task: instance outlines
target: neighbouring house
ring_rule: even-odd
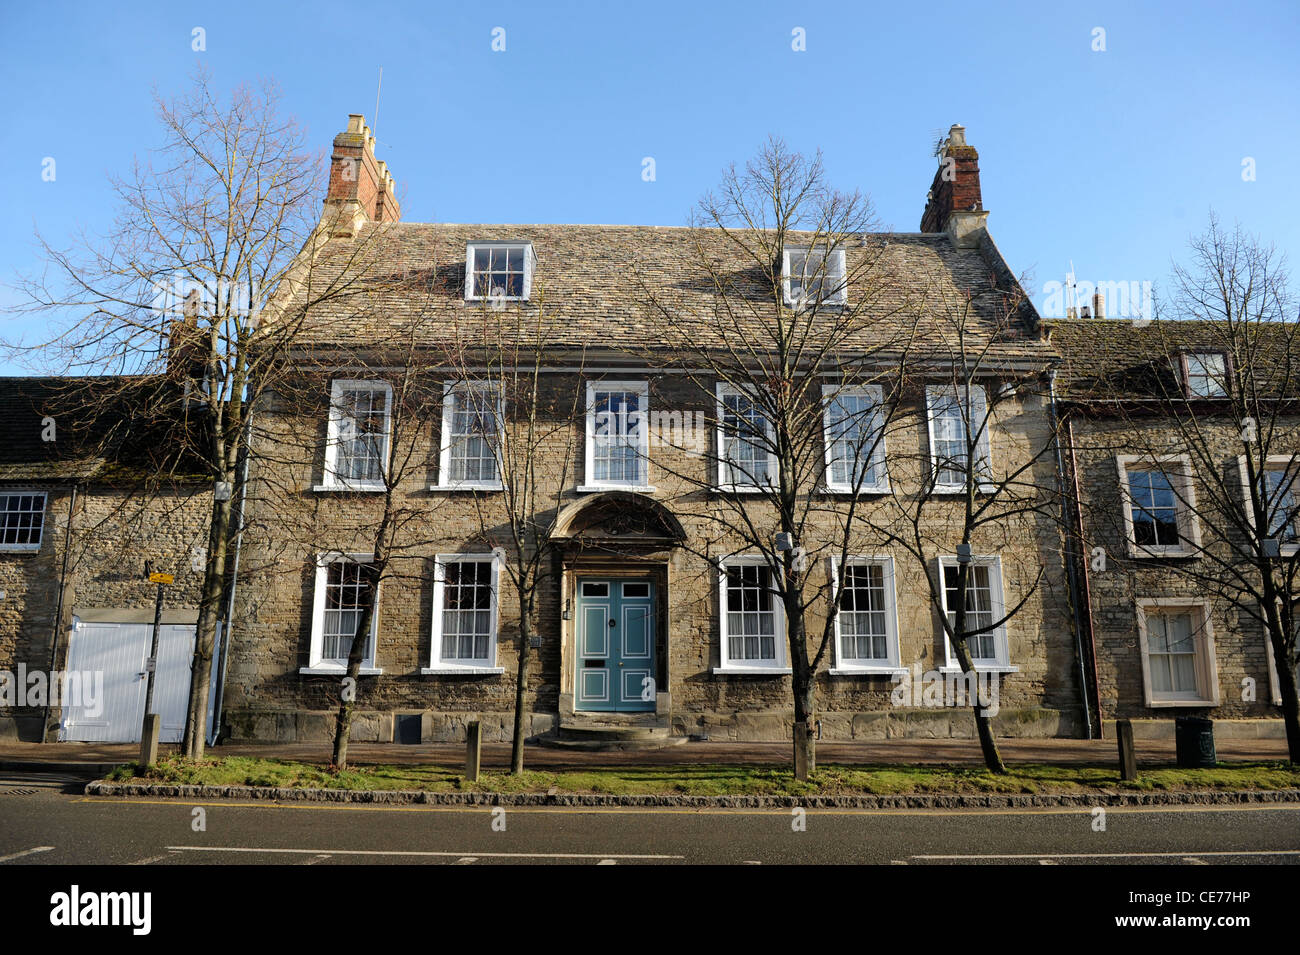
[[[189,466],[170,424],[156,415],[160,390],[173,387],[163,376],[129,378],[0,378],[0,681],[0,739],[115,742],[139,740],[145,701],[145,674],[155,616],[156,590],[145,570],[173,575],[174,583],[165,589],[155,690],[163,741],[179,741],[186,716],[202,557],[206,549],[211,489]]]
[[[1062,358],[1057,388],[1067,428],[1065,446],[1078,547],[1075,562],[1094,708],[1107,720],[1130,718],[1137,734],[1165,736],[1172,732],[1172,716],[1188,714],[1214,717],[1219,735],[1286,737],[1280,717],[1279,669],[1265,627],[1260,599],[1266,572],[1275,580],[1279,614],[1300,595],[1300,344],[1295,323],[1148,321],[1104,318],[1105,301],[1095,296],[1092,317],[1048,321],[1051,342]],[[1263,516],[1258,522],[1251,502],[1258,500]]]

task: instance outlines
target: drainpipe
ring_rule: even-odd
[[[1075,557],[1075,541],[1073,521],[1069,521],[1071,525],[1065,536],[1066,544],[1065,565],[1067,583],[1074,619],[1074,638],[1080,690],[1084,711],[1087,739],[1093,739],[1093,725],[1082,640],[1082,630],[1085,618],[1090,618],[1089,609],[1083,603],[1084,589],[1079,586],[1078,567]],[[1077,512],[1077,484],[1072,485],[1075,496],[1067,502],[1066,490],[1067,486],[1064,457],[1060,441],[1061,426],[1056,395],[1056,369],[1048,371],[1049,399],[1053,427],[1058,487],[1062,497],[1062,517],[1068,520],[1072,511]]]
[[[1087,639],[1087,646],[1092,676],[1093,703],[1097,716],[1098,738],[1103,738],[1103,719],[1100,702],[1095,633],[1091,609],[1091,592],[1089,566],[1087,560],[1081,560],[1082,574],[1082,596]],[[1066,420],[1066,428],[1070,446],[1070,469],[1072,484],[1074,507],[1074,527],[1076,538],[1081,543],[1085,537],[1082,518],[1081,495],[1078,482],[1078,466],[1074,448],[1072,418]]]
[[[65,540],[59,587],[49,660],[47,671],[53,679],[62,629],[63,613],[67,583],[73,524],[80,483],[72,484],[68,513],[68,521],[65,530]],[[50,717],[52,709],[53,693],[47,693],[47,701],[43,718],[42,741],[47,741]]]
[[[220,729],[228,662],[228,651],[230,645],[241,552],[250,455],[249,451],[252,417],[251,410],[246,420],[240,483],[240,495],[237,514],[237,532],[232,567],[232,573],[225,617],[218,646],[217,682],[212,724],[208,734],[208,745],[215,745]]]

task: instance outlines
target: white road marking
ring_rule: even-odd
[[[455,865],[467,865],[472,864],[478,861],[478,858],[474,856],[466,856],[458,859]]]
[[[50,846],[39,846],[33,848],[14,853],[4,856],[0,856],[0,864],[5,862],[30,855],[50,851],[56,847]]]
[[[306,865],[314,865],[330,858],[330,855],[326,854],[319,854],[301,864]]]
[[[751,865],[762,865],[761,861],[757,860],[742,860],[742,864]]]
[[[588,859],[683,860],[684,855],[639,854],[546,853],[542,852],[479,852],[472,855],[466,852],[399,850],[365,850],[243,847],[179,846],[164,847],[175,851],[289,854],[311,854],[377,856],[454,857],[458,859],[487,857],[496,858]]]
[[[1205,861],[1194,856],[1188,856],[1183,858],[1183,861],[1190,864],[1205,865],[1209,865]]]
[[[915,855],[909,858],[920,860],[951,860],[1060,859],[1119,858],[1177,858],[1186,859],[1186,849],[1181,852],[1122,852],[1118,853],[994,854]],[[1199,852],[1198,856],[1300,856],[1300,850],[1229,850]]]
[[[134,865],[147,865],[177,856],[179,853],[174,850],[164,854],[154,856],[139,860],[129,864]]]
[[[1048,858],[1040,858],[1038,861],[1040,865],[1057,865],[1059,864],[1056,860]]]

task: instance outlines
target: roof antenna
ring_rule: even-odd
[[[1075,272],[1072,260],[1070,260],[1070,269],[1066,276],[1067,299],[1066,300],[1066,317],[1071,319],[1077,317],[1076,304],[1076,279]]]
[[[382,89],[382,66],[379,66],[379,73],[376,97],[376,103],[371,126],[371,134],[377,139],[377,126],[379,111],[380,94]]]

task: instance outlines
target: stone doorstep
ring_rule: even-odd
[[[1213,719],[1213,731],[1216,739],[1231,740],[1286,739],[1285,722],[1280,719],[1228,720]],[[1131,719],[1135,739],[1146,740],[1175,740],[1175,721],[1173,716],[1167,719]],[[1116,720],[1104,720],[1103,725],[1103,738],[1116,739]]]

